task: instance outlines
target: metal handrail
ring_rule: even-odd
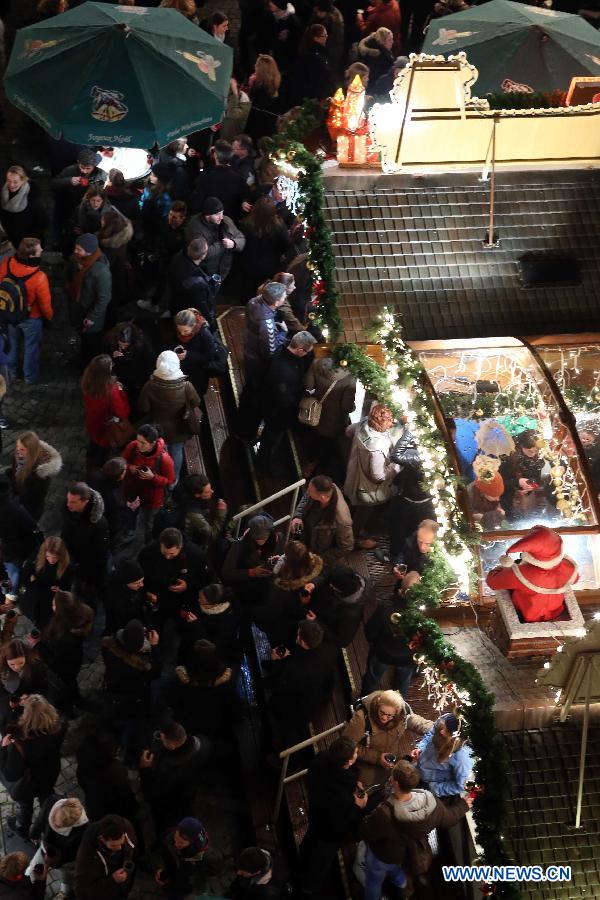
[[[315,744],[322,739],[345,728],[347,723],[343,722],[321,733],[280,752],[279,757],[283,760],[275,803],[273,822],[277,821],[279,814],[285,785],[290,782],[296,780],[308,772],[307,768],[300,772],[287,776],[287,772],[290,756],[294,753]]]
[[[290,523],[286,532],[286,543],[289,538],[290,529],[293,512],[297,504],[299,491],[306,483],[306,479],[302,479],[294,483],[247,508],[233,516],[232,521],[236,524],[235,533],[235,538],[238,539],[242,520],[253,514],[270,503],[290,493],[293,493],[292,501],[289,514],[277,520],[274,524],[276,526],[286,522]]]

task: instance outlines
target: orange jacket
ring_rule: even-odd
[[[48,320],[53,319],[53,313],[50,288],[48,279],[45,273],[33,266],[27,265],[21,262],[15,257],[5,258],[0,264],[0,280],[6,276],[10,266],[10,273],[20,277],[24,277],[34,272],[36,273],[25,282],[30,318],[38,318],[42,317]]]

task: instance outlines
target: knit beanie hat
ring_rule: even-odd
[[[207,197],[204,201],[202,208],[202,215],[210,215],[218,213],[224,210],[224,206],[220,199],[213,197]]]
[[[259,847],[248,847],[242,851],[238,859],[237,865],[238,871],[242,871],[253,876],[263,876],[271,869],[272,863],[271,854]]]
[[[252,517],[249,522],[249,529],[252,539],[257,540],[265,539],[269,537],[273,531],[274,527],[274,520],[269,514],[261,514]]]
[[[164,184],[165,184],[171,179],[173,171],[173,165],[167,162],[158,162],[153,164],[151,168],[152,173]]]
[[[116,572],[120,580],[124,584],[130,584],[138,581],[144,577],[143,569],[137,561],[132,559],[124,559],[117,563]]]
[[[334,566],[331,572],[329,583],[332,588],[337,591],[343,596],[349,596],[358,590],[359,586],[359,576],[353,569],[348,566]]]
[[[497,472],[492,479],[485,480],[477,479],[474,483],[474,488],[486,496],[496,498],[500,498],[504,492],[505,488],[502,476]]]
[[[156,368],[153,374],[157,378],[167,381],[179,379],[185,377],[180,367],[180,362],[176,354],[172,351],[167,350],[162,352],[157,359]]]
[[[460,723],[458,717],[452,713],[448,713],[441,716],[439,720],[443,722],[451,735],[453,735],[459,731],[460,727]]]
[[[208,844],[208,836],[206,831],[202,824],[198,819],[191,817],[186,817],[177,824],[176,829],[181,835],[194,842],[200,849],[204,849]]]
[[[97,235],[87,233],[82,235],[81,235],[76,239],[75,243],[79,246],[88,254],[92,254],[98,250],[99,245]]]
[[[142,622],[137,619],[132,619],[125,627],[117,632],[117,638],[126,650],[131,653],[136,653],[141,651],[143,647],[145,639],[145,631]]]

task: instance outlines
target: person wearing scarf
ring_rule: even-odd
[[[30,181],[24,169],[20,166],[16,165],[9,167],[6,173],[5,182],[0,191],[0,221],[13,245],[17,246],[24,237],[35,237],[41,240],[47,224],[47,217],[41,203],[39,187],[34,183]]]
[[[175,320],[177,343],[174,348],[180,363],[182,372],[189,377],[199,396],[203,396],[207,389],[209,378],[208,365],[216,359],[217,353],[216,341],[210,329],[208,322],[196,308],[181,310],[176,316]]]
[[[75,246],[66,274],[66,282],[71,302],[73,324],[79,324],[82,330],[82,356],[86,363],[102,351],[102,333],[105,327],[106,312],[112,296],[112,278],[108,260],[99,247],[98,238],[92,234],[83,234],[76,239]]]

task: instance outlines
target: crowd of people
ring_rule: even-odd
[[[436,540],[437,525],[412,437],[383,404],[357,397],[356,379],[317,351],[325,338],[315,324],[305,228],[289,208],[264,142],[305,98],[323,99],[356,74],[385,90],[403,63],[398,54],[419,48],[427,20],[453,4],[376,0],[364,13],[347,2],[243,2],[231,89],[222,124],[174,142],[151,158],[144,181],[129,183],[111,161],[112,150],[48,141],[51,179],[37,179],[18,159],[7,169],[0,197],[1,248],[0,289],[21,299],[24,315],[0,327],[0,395],[22,378],[24,392],[39,384],[45,334],[59,308],[42,260],[46,248],[62,254],[69,322],[80,340],[81,398],[88,447],[54,514],[60,528],[41,529],[67,447],[52,445],[33,429],[18,434],[12,459],[0,481],[0,539],[3,557],[0,652],[0,777],[15,807],[7,822],[28,848],[0,859],[0,898],[44,898],[49,871],[60,870],[70,900],[125,900],[141,870],[150,873],[167,900],[180,900],[205,887],[219,860],[198,812],[198,801],[216,769],[226,767],[234,793],[244,793],[235,743],[240,712],[240,673],[258,627],[271,648],[261,701],[275,752],[306,739],[311,721],[333,692],[341,650],[351,644],[365,616],[369,585],[352,564],[354,550],[373,550],[389,534],[377,551],[393,572],[395,587],[364,624],[369,648],[360,700],[340,737],[310,762],[308,826],[294,889],[300,897],[325,897],[328,872],[341,844],[359,843],[357,871],[368,900],[379,898],[386,878],[408,893],[431,864],[427,833],[456,823],[473,803],[464,788],[474,761],[453,713],[431,721],[414,714],[406,700],[415,671],[412,648],[395,636],[390,615],[401,612]],[[231,526],[232,510],[204,474],[186,470],[184,446],[197,432],[209,380],[228,372],[228,352],[217,327],[217,304],[245,305],[243,388],[235,430],[264,474],[283,478],[286,431],[295,429],[308,457],[308,484],[292,515],[289,533],[265,511],[246,517],[238,537]],[[289,892],[280,862],[268,848],[250,846],[240,852],[228,898],[276,900]],[[68,797],[56,792],[69,721],[91,720],[77,747],[77,790]],[[193,0],[161,0],[221,41],[229,41],[229,20],[223,12],[205,16]],[[104,682],[100,696],[82,688],[82,665],[99,640]],[[73,0],[40,0],[37,21],[64,14]]]

